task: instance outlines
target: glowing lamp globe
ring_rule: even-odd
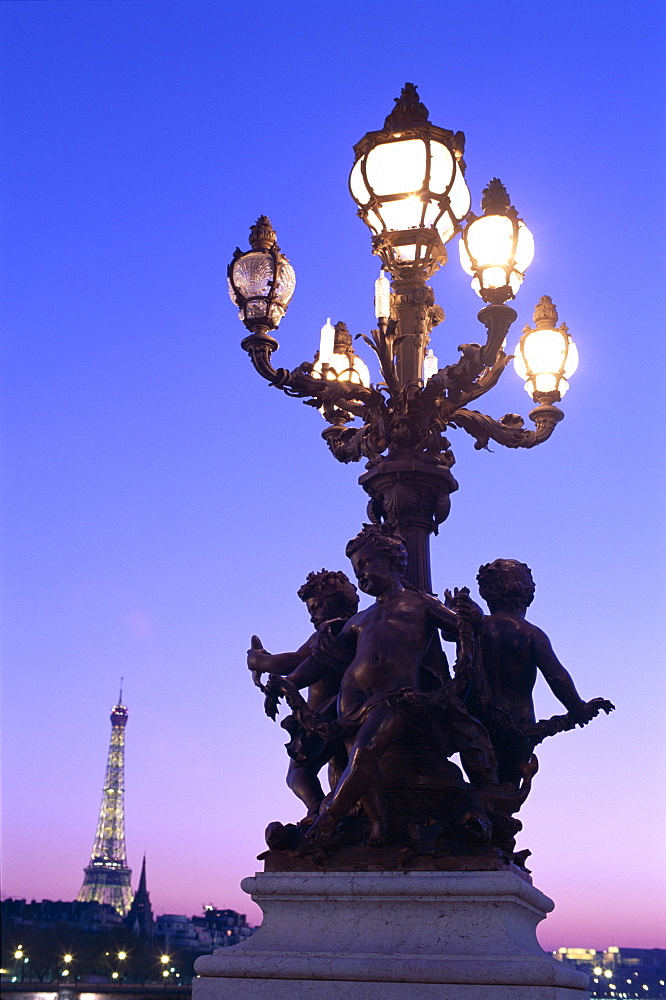
[[[459,230],[461,221],[469,213],[471,199],[464,177],[464,135],[440,128],[429,122],[427,108],[420,102],[414,84],[406,84],[382,130],[368,133],[354,148],[356,159],[349,180],[350,191],[359,208],[358,213],[373,233],[373,250],[381,257],[385,267],[395,275],[410,269],[428,275],[446,261],[445,245]]]
[[[228,269],[228,287],[231,300],[239,309],[239,318],[252,333],[277,329],[292,297],[296,282],[294,269],[277,245],[276,234],[268,218],[262,215],[250,230],[250,240],[251,250],[244,252],[237,249]]]
[[[515,353],[514,365],[519,376],[525,380],[525,389],[537,403],[556,403],[563,397],[569,387],[568,380],[578,367],[578,352],[565,323],[557,327],[558,317],[556,308],[549,296],[542,296],[534,312],[535,328],[526,326]]]
[[[465,271],[473,276],[472,287],[486,303],[501,304],[515,296],[523,280],[525,271],[534,258],[534,243],[533,236],[512,205],[506,189],[499,179],[494,178],[484,191],[482,201],[483,215],[472,219],[464,231],[459,246],[461,263]]]
[[[370,382],[370,373],[365,363],[355,353],[352,346],[352,338],[344,322],[337,322],[333,328],[329,319],[322,329],[319,354],[313,366],[312,374],[316,377],[363,385],[369,388]],[[331,351],[327,345],[333,346]]]

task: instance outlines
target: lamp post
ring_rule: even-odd
[[[516,356],[516,368],[537,405],[529,414],[535,429],[527,430],[521,417],[510,413],[498,420],[467,407],[495,386],[512,356],[505,353],[505,340],[518,313],[506,303],[516,296],[534,253],[534,240],[497,177],[483,191],[482,216],[471,215],[471,197],[465,181],[464,134],[433,126],[413,84],[406,84],[381,130],[369,132],[355,145],[349,187],[360,217],[371,229],[372,252],[381,258],[382,272],[375,288],[376,329],[362,339],[377,355],[382,380],[371,386],[365,365],[355,354],[345,326],[344,364],[338,360],[343,324],[324,324],[316,360],[293,369],[275,368],[270,358],[279,345],[274,334],[286,311],[295,287],[295,272],[277,244],[276,232],[265,215],[250,230],[250,251],[237,250],[228,270],[230,295],[249,334],[241,341],[258,373],[271,384],[319,409],[329,425],[322,434],[335,458],[344,463],[366,460],[366,468],[359,480],[369,497],[368,516],[373,523],[387,522],[404,537],[409,557],[406,578],[419,589],[431,590],[429,537],[449,515],[451,494],[459,488],[451,470],[455,460],[445,431],[460,427],[475,438],[475,448],[485,448],[490,439],[510,448],[531,448],[547,440],[564,413],[557,407],[578,359],[566,326],[556,327],[557,314],[550,299],[542,298],[534,313],[535,329],[526,328]],[[459,233],[461,264],[472,276],[472,286],[485,303],[478,315],[484,337],[459,346],[460,359],[440,368],[429,345],[433,329],[445,319],[428,280],[447,260],[446,244]]]

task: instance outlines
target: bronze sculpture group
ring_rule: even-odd
[[[407,552],[402,538],[386,525],[366,525],[346,547],[360,589],[376,601],[359,612],[357,590],[342,572],[311,573],[298,594],[308,607],[315,631],[297,651],[271,655],[254,635],[247,665],[264,693],[266,712],[274,719],[284,697],[292,712],[281,724],[290,735],[287,783],[306,806],[306,815],[296,824],[271,823],[267,830],[268,856],[288,856],[355,867],[419,866],[424,860],[487,857],[523,866],[529,851],[515,852],[515,837],[522,824],[514,817],[527,796],[538,763],[533,748],[547,736],[582,724],[614,707],[603,698],[583,701],[544,633],[524,618],[535,591],[530,569],[521,562],[499,559],[479,569],[479,592],[488,605],[488,616],[470,597],[467,588],[446,591],[444,602],[404,581]],[[532,692],[539,671],[568,713],[541,722],[535,720]],[[456,661],[450,670],[440,639],[456,642]],[[327,764],[330,790],[325,793],[318,775]],[[458,753],[461,768],[449,758]],[[308,687],[307,701],[299,692]]]

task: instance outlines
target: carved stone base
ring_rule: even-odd
[[[193,1000],[346,1000],[587,1000],[588,977],[556,962],[539,947],[535,927],[553,908],[553,902],[515,871],[407,872],[265,873],[243,880],[242,886],[264,910],[264,922],[252,939],[198,959],[195,968],[199,976],[193,983]]]

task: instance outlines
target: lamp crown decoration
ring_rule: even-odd
[[[511,200],[506,188],[499,178],[493,178],[482,192],[481,206],[485,215],[507,215],[512,214],[517,215],[516,209],[511,204]]]
[[[352,348],[352,336],[349,332],[346,323],[342,321],[338,321],[335,325],[334,353],[344,353],[348,351]]]
[[[420,102],[416,86],[412,83],[406,83],[401,92],[401,96],[395,99],[395,107],[385,119],[384,128],[391,131],[397,131],[401,129],[408,129],[419,123],[429,123],[429,112],[425,105]]]
[[[258,218],[256,223],[250,229],[249,243],[254,251],[266,251],[272,249],[277,249],[277,235],[270,221],[267,216],[263,215]]]
[[[556,328],[558,321],[558,314],[557,309],[550,296],[544,295],[539,300],[534,310],[533,316],[533,320],[537,329],[552,329]]]

